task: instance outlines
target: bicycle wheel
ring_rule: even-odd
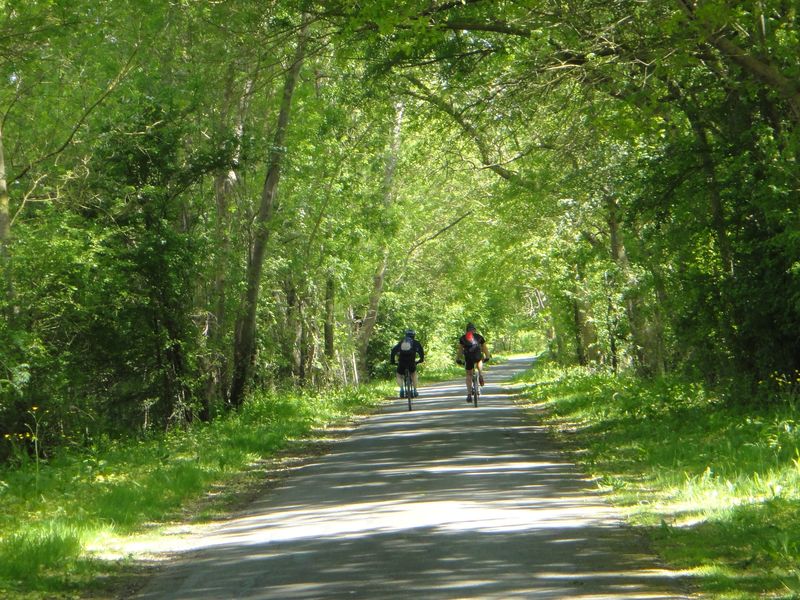
[[[404,383],[407,401],[408,403],[408,410],[411,411],[412,409],[412,398],[415,392],[413,388],[413,380],[409,371],[406,369],[404,376]]]
[[[480,394],[480,389],[478,377],[477,369],[473,371],[472,382],[472,390],[473,406],[477,408],[478,404],[478,398]]]

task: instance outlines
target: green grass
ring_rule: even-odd
[[[435,369],[423,366],[418,369],[419,376],[418,374],[420,384],[434,382],[462,377],[463,378],[465,368],[454,363]]]
[[[646,531],[660,555],[673,567],[691,572],[698,590],[713,599],[800,598],[800,417],[791,394],[771,402],[740,398],[738,403],[711,392],[699,384],[674,378],[645,381],[632,377],[617,377],[543,363],[526,375],[526,401],[543,410],[544,418],[587,472],[609,493],[613,502],[625,509],[632,524]]]
[[[312,393],[291,391],[259,395],[250,399],[241,410],[211,424],[199,424],[185,431],[175,431],[155,438],[121,442],[107,440],[88,450],[64,452],[48,462],[36,465],[34,460],[0,472],[0,597],[27,599],[82,596],[126,571],[124,560],[101,560],[98,556],[107,545],[177,519],[186,519],[187,506],[207,520],[227,511],[245,481],[255,482],[264,476],[258,465],[293,444],[298,445],[322,436],[326,426],[340,422],[378,402],[392,390],[388,383],[382,384]],[[216,503],[202,502],[210,490],[231,487]]]

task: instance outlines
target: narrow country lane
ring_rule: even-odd
[[[476,409],[464,402],[463,383],[426,386],[411,413],[398,399],[360,425],[350,437],[335,444],[330,453],[294,473],[239,517],[216,528],[182,558],[164,569],[139,593],[140,600],[245,598],[250,599],[407,598],[668,599],[687,598],[678,577],[660,568],[652,557],[643,552],[641,543],[572,464],[559,454],[543,430],[524,418],[500,384],[531,362],[529,357],[490,367],[482,405]]]

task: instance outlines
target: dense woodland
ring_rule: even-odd
[[[451,363],[454,341],[468,319],[477,323],[497,352],[540,342],[558,359],[651,378],[672,372],[728,391],[733,402],[770,402],[770,385],[797,379],[800,364],[800,14],[790,0],[412,0],[326,1],[2,0],[0,22],[0,381],[0,459],[18,452],[42,418],[50,425],[37,438],[37,454],[107,436],[136,435],[211,419],[246,403],[248,391],[264,386],[349,384],[388,374],[388,349],[406,327],[416,328],[433,367]]]

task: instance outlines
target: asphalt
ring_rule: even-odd
[[[661,567],[635,532],[623,525],[620,515],[554,444],[544,428],[527,418],[511,399],[512,390],[500,384],[531,363],[530,356],[490,367],[479,407],[467,405],[462,381],[423,387],[410,413],[404,400],[397,399],[363,422],[350,436],[335,443],[330,452],[293,473],[236,518],[218,525],[187,546],[187,551],[156,574],[138,595],[139,600],[274,599],[492,598],[669,600],[689,597],[682,577]]]

